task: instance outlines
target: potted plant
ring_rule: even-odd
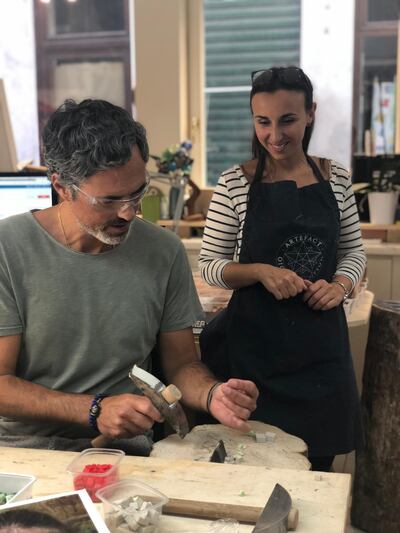
[[[400,177],[396,169],[383,169],[373,171],[372,176],[371,183],[365,184],[360,188],[358,188],[358,192],[365,193],[368,199],[370,218],[371,224],[393,224],[395,221],[395,217],[399,194],[400,186]]]

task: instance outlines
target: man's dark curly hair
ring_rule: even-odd
[[[88,177],[99,171],[124,165],[131,159],[133,146],[137,146],[143,160],[147,163],[149,156],[149,150],[144,127],[133,119],[131,115],[125,110],[104,100],[97,100],[87,99],[79,103],[72,100],[66,100],[49,118],[43,132],[43,147],[45,163],[48,169],[48,178],[57,173],[59,183],[69,188],[74,184],[78,186]]]

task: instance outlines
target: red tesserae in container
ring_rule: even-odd
[[[118,481],[119,479],[119,464],[125,453],[119,450],[109,449],[94,448],[85,450],[78,455],[70,464],[66,470],[73,475],[73,480],[74,490],[86,489],[90,496],[93,502],[98,502],[96,495],[96,491]]]
[[[75,475],[73,481],[75,490],[86,489],[93,501],[97,501],[95,493],[100,489],[119,480],[118,472],[114,469],[112,464],[90,464],[85,466],[82,474]],[[100,476],[97,474],[103,474],[111,470],[106,476]],[[88,474],[95,474],[93,475],[86,475]]]

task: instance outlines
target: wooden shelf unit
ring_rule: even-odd
[[[392,243],[400,242],[400,224],[385,225],[381,224],[362,223],[360,224],[362,236],[365,239],[382,239],[383,242],[394,242]]]

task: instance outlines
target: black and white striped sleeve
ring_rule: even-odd
[[[212,197],[207,216],[203,237],[202,247],[199,258],[199,265],[202,277],[205,281],[211,285],[216,285],[223,288],[230,288],[224,281],[222,274],[225,266],[232,261],[236,250],[240,224],[239,216],[234,204],[234,200],[231,196],[232,192],[232,188],[227,186],[230,181],[237,179],[234,170],[229,170],[221,175]]]
[[[351,281],[354,287],[362,278],[366,265],[366,256],[362,242],[359,217],[352,187],[351,179],[346,169],[337,163],[332,162],[332,170],[331,183],[333,191],[337,200],[341,216],[340,234],[338,246],[337,259],[337,267],[335,275],[342,275],[348,277]]]

